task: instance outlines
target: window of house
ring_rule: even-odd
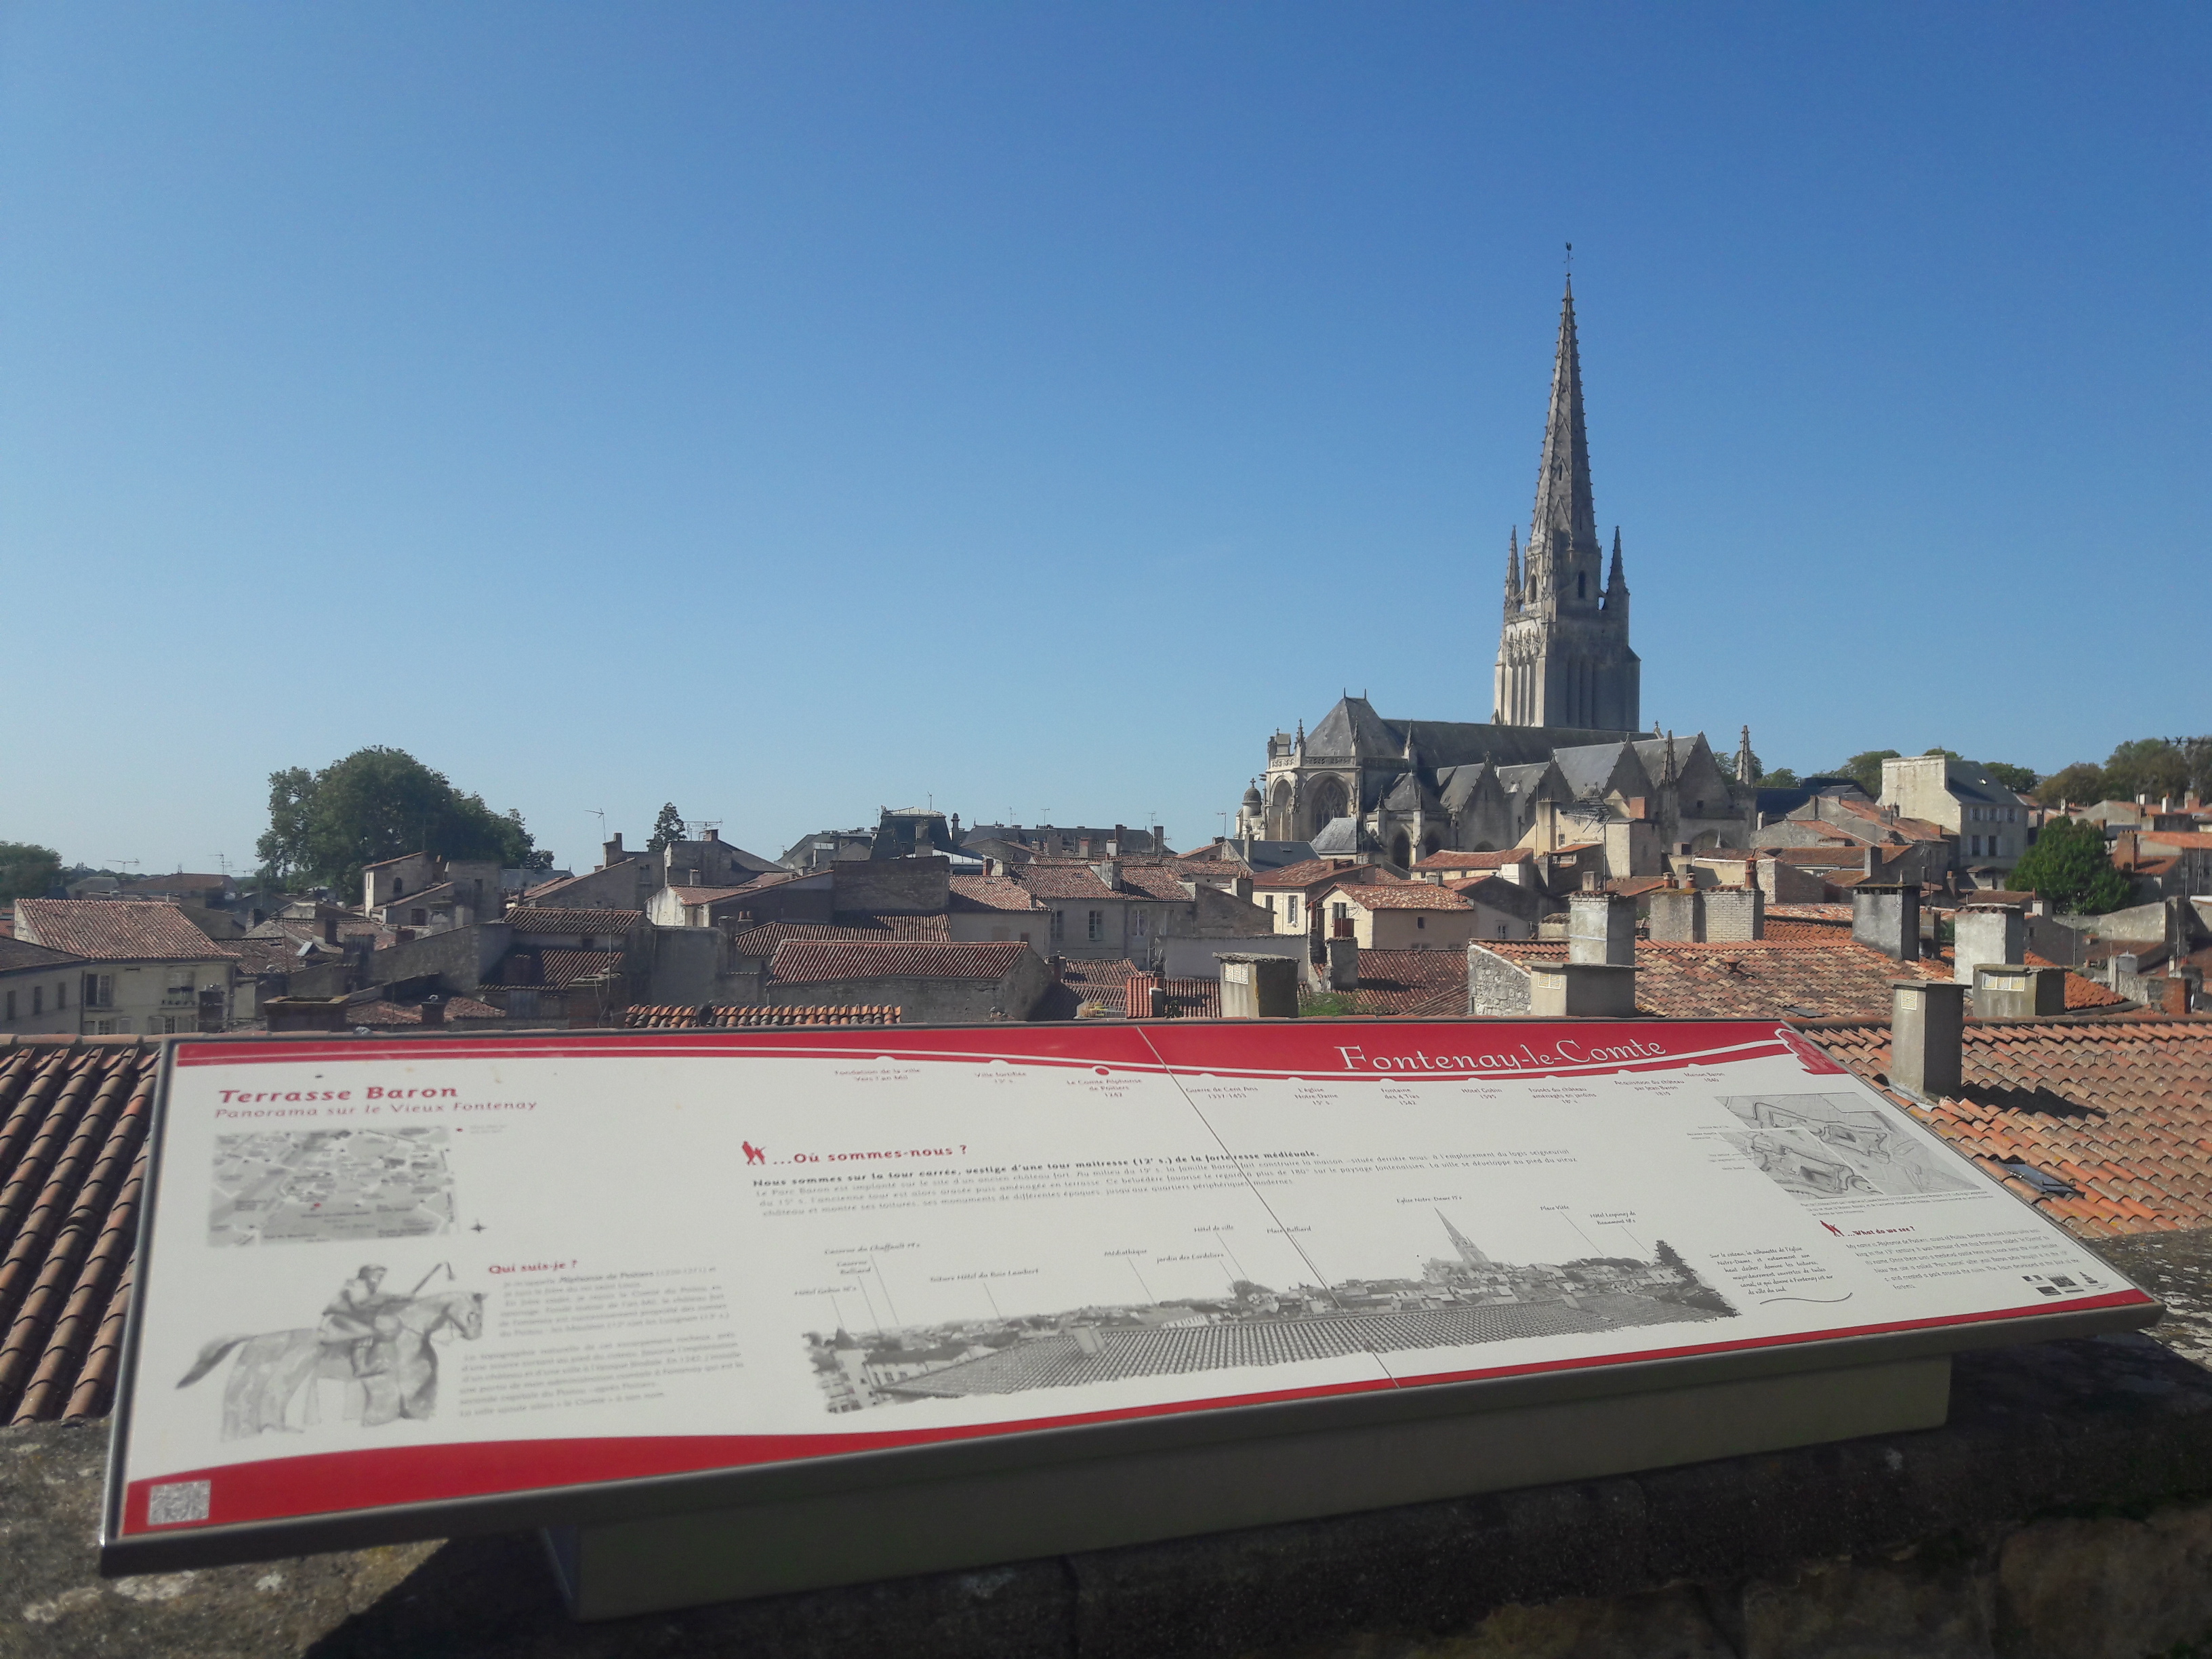
[[[1148,924],[1146,913],[1139,909],[1133,911],[1133,933],[1140,938],[1146,934]]]
[[[11,988],[4,994],[4,1018],[12,1022],[16,1017],[16,992]]]
[[[1330,905],[1332,921],[1341,922],[1348,919],[1348,902],[1340,902]]]
[[[395,878],[392,884],[391,894],[392,899],[395,901],[404,896],[404,881]]]
[[[1274,895],[1267,895],[1264,899],[1265,908],[1272,918],[1276,914],[1276,900]]]
[[[112,975],[87,973],[82,977],[82,1006],[88,1007],[109,1007],[112,1006]]]
[[[131,1028],[131,1018],[127,1016],[116,1016],[112,1022],[114,1034],[129,1034]],[[103,1027],[109,1022],[102,1021]]]
[[[1289,925],[1296,927],[1299,921],[1299,898],[1294,895],[1289,896],[1287,902],[1288,909],[1287,919]]]
[[[116,1023],[112,1018],[104,1018],[93,1021],[93,1035],[111,1035],[115,1033]]]
[[[36,986],[32,988],[31,1000],[31,1012],[34,1017],[42,1014],[44,1011],[44,986]],[[14,994],[10,993],[10,1001]]]
[[[56,1006],[57,1012],[67,1008],[67,995],[68,983],[65,980],[57,982],[55,988],[56,994]]]
[[[1417,929],[1424,929],[1425,926],[1425,917],[1417,915],[1416,920]]]
[[[1104,919],[1103,911],[1093,909],[1087,912],[1087,939],[1092,942],[1102,941],[1104,937]]]
[[[1061,912],[1055,910],[1051,915],[1049,927],[1049,938],[1052,942],[1060,942],[1064,937],[1064,917]]]
[[[410,911],[410,921],[415,925],[422,925],[427,923],[427,909],[421,908],[416,908]]]

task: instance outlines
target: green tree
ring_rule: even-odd
[[[321,882],[346,895],[358,886],[363,866],[410,852],[427,851],[451,859],[491,860],[507,866],[547,868],[550,855],[538,854],[518,811],[495,813],[477,794],[460,793],[446,777],[400,750],[373,745],[311,775],[299,767],[270,775],[270,827],[256,845],[264,869],[284,882]]]
[[[2060,817],[2047,822],[2014,868],[2009,879],[2015,889],[2037,893],[2061,909],[2085,915],[2103,914],[2126,906],[2132,897],[2132,882],[2111,865],[2102,830],[2094,823]]]
[[[647,845],[648,852],[658,852],[669,844],[687,839],[685,822],[672,802],[665,804],[656,818]]]
[[[2118,744],[2103,769],[2110,797],[2127,800],[2142,794],[2153,799],[2185,795],[2190,785],[2191,759],[2179,741],[2160,738],[2143,738]]]
[[[2202,797],[2212,796],[2212,735],[2202,735],[2176,740],[2189,766],[2189,788]]]
[[[1881,762],[1887,759],[1900,757],[1900,751],[1891,748],[1859,752],[1850,757],[1834,770],[1834,775],[1850,777],[1869,795],[1878,799],[1881,792]]]
[[[2056,806],[2064,802],[2089,805],[2109,797],[2103,769],[2093,763],[2076,762],[2041,780],[2034,790],[2035,799],[2045,805]]]
[[[35,844],[0,842],[0,902],[8,902],[18,897],[43,898],[61,874],[60,854],[50,848]]]
[[[1778,789],[1801,787],[1799,776],[1793,769],[1782,768],[1759,774],[1757,781],[1760,787]]]
[[[1999,762],[1984,762],[1984,768],[1993,778],[2017,793],[2028,794],[2035,789],[2039,781],[2038,775],[2031,769],[2015,764]]]

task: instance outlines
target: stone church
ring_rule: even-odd
[[[1630,604],[1618,528],[1608,562],[1595,526],[1571,283],[1565,292],[1534,513],[1525,545],[1510,532],[1490,722],[1384,719],[1364,698],[1345,696],[1310,732],[1278,732],[1268,740],[1266,773],[1244,794],[1237,834],[1261,840],[1311,842],[1317,854],[1371,854],[1403,866],[1437,850],[1493,851],[1528,843],[1543,849],[1603,837],[1609,844],[1649,848],[1612,875],[1653,873],[1662,852],[1686,844],[1700,850],[1747,842],[1752,792],[1723,770],[1701,734],[1684,739],[1640,729],[1640,662],[1630,642]],[[1606,834],[1606,824],[1649,824],[1646,832]]]

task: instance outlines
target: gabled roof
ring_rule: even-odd
[[[1381,850],[1374,836],[1361,827],[1356,818],[1347,816],[1333,819],[1312,837],[1311,846],[1317,857],[1347,856]]]
[[[515,934],[581,935],[623,936],[641,923],[644,913],[635,909],[608,909],[520,905],[508,911],[504,920]]]
[[[98,961],[194,961],[234,957],[234,952],[211,941],[173,905],[133,900],[16,900],[17,939]]]
[[[1026,864],[1013,879],[1034,895],[1045,899],[1101,899],[1119,896],[1096,875],[1088,861],[1039,858]]]
[[[1042,908],[1033,894],[1019,882],[1009,877],[955,875],[949,877],[950,909],[956,912],[983,911],[1026,913]]]
[[[1913,1112],[2024,1199],[2079,1233],[2092,1236],[2212,1225],[2212,1018],[2129,1017],[1966,1022],[1962,1045],[1963,1085],[1959,1094],[1929,1106],[1911,1103]],[[1876,1086],[1887,1086],[1891,1032],[1887,1019],[1804,1029],[1807,1036]],[[2058,1194],[2021,1177],[2030,1170],[2073,1189]]]
[[[1642,792],[1653,783],[1638,761],[1636,746],[1623,743],[1560,749],[1553,757],[1574,797],[1578,799],[1606,793],[1610,788]]]
[[[1401,754],[1403,745],[1403,734],[1382,720],[1365,698],[1345,696],[1306,736],[1305,752],[1309,757],[1348,757],[1356,751],[1363,757],[1380,758]]]
[[[1189,902],[1194,896],[1185,890],[1183,882],[1197,878],[1188,877],[1171,865],[1150,862],[1134,863],[1124,860],[1120,872],[1124,887],[1133,890],[1133,896],[1173,902]]]
[[[1951,793],[1961,800],[1984,802],[2027,808],[2033,805],[1995,778],[1980,762],[1947,759],[1945,768],[1946,781]]]
[[[1340,883],[1328,889],[1323,897],[1341,899],[1369,910],[1465,911],[1474,908],[1457,888],[1424,882],[1398,882],[1389,884]]]
[[[1255,890],[1275,890],[1306,888],[1341,878],[1361,880],[1397,879],[1376,866],[1358,865],[1346,859],[1315,858],[1291,865],[1254,878]],[[1372,872],[1364,875],[1354,872]]]
[[[538,952],[542,966],[542,982],[548,987],[561,988],[606,973],[620,973],[624,954],[618,951],[547,948]]]
[[[830,982],[866,979],[920,977],[999,981],[1013,972],[1024,957],[1035,954],[1023,943],[826,943],[789,941],[778,946],[770,962],[769,977],[779,983]]]

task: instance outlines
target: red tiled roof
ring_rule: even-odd
[[[1530,849],[1516,848],[1501,851],[1468,852],[1444,849],[1427,854],[1412,866],[1415,870],[1479,869],[1498,869],[1525,860],[1532,860],[1535,855]]]
[[[974,910],[1027,912],[1040,908],[1030,890],[1012,878],[999,876],[953,875],[948,878],[951,902],[949,908],[955,910]]]
[[[0,1419],[18,1423],[98,1417],[109,1407],[119,1358],[139,1201],[145,1176],[145,1135],[152,1112],[161,1044],[135,1039],[0,1037]]]
[[[1668,884],[1666,877],[1652,877],[1615,878],[1604,883],[1605,890],[1622,896],[1633,897],[1663,888]]]
[[[2076,1231],[2089,1236],[2212,1226],[2212,1018],[2124,1017],[1968,1022],[1964,1029],[1962,1092],[1930,1106],[1909,1102],[1916,1114],[2014,1191]],[[1833,1026],[1809,1025],[1804,1034],[1860,1074],[1886,1087],[1891,1029],[1884,1020]],[[2002,1166],[2019,1162],[2074,1187],[2076,1197],[2047,1196]]]
[[[2145,830],[2138,832],[2138,842],[2179,849],[2212,849],[2212,833],[2199,831],[2180,831]]]
[[[1774,918],[1840,922],[1848,925],[1853,921],[1853,907],[1847,903],[1788,903],[1769,904],[1764,907],[1764,915],[1770,920]]]
[[[1465,1012],[1467,991],[1467,959],[1463,951],[1361,950],[1358,956],[1358,986],[1354,991],[1325,994],[1338,999],[1350,1013],[1384,1018],[1457,1017]],[[1301,1001],[1311,1001],[1316,994],[1309,994]]]
[[[1049,899],[1104,898],[1117,896],[1092,871],[1089,864],[1039,858],[1030,860],[1013,879],[1036,896]]]
[[[1189,903],[1194,896],[1185,890],[1182,884],[1190,878],[1171,866],[1156,863],[1133,863],[1124,861],[1121,872],[1124,886],[1135,890],[1133,896],[1171,902]]]
[[[504,919],[514,933],[603,935],[619,937],[626,934],[643,921],[643,912],[632,909],[571,908],[523,905],[509,910]]]
[[[1255,889],[1306,888],[1334,879],[1385,883],[1404,879],[1378,866],[1360,865],[1348,859],[1316,858],[1297,862],[1255,878]]]
[[[830,923],[779,921],[761,924],[734,934],[732,942],[732,951],[748,956],[773,957],[778,946],[787,942],[937,942],[950,939],[945,915],[881,915],[866,913],[847,913]]]
[[[892,977],[920,977],[1000,980],[1012,972],[1023,956],[1035,954],[1023,943],[903,943],[787,941],[777,947],[770,961],[769,977],[782,983],[804,983]]]
[[[901,1024],[902,1011],[899,1006],[884,1005],[786,1006],[634,1006],[627,1011],[623,1024],[630,1028],[678,1029],[868,1025]]]
[[[1381,884],[1347,883],[1331,887],[1322,897],[1341,899],[1371,911],[1389,909],[1437,911],[1471,910],[1474,906],[1457,888],[1421,882]]]
[[[1127,981],[1147,973],[1127,959],[1070,959],[1064,963],[1060,981],[1048,988],[1029,1018],[1033,1021],[1071,1020],[1090,1009],[1091,1017],[1112,1019],[1126,1018]],[[1172,1018],[1217,1018],[1220,1015],[1218,981],[1168,979],[1162,981]]]
[[[15,900],[20,939],[97,961],[179,961],[234,957],[235,952],[217,945],[192,925],[174,905],[125,900]]]
[[[1946,979],[1952,971],[1948,964],[1929,960],[1899,963],[1871,947],[1843,939],[1807,942],[1765,939],[1741,943],[1674,944],[1637,941],[1637,1006],[1641,1012],[1677,1018],[1885,1018],[1892,1006],[1893,981],[1909,978]],[[1567,945],[1560,940],[1484,940],[1480,948],[1509,960],[1524,963],[1566,959]]]
[[[542,984],[560,988],[604,972],[620,972],[624,954],[618,951],[609,951],[549,948],[538,951],[542,965]]]
[[[1803,943],[1824,943],[1850,938],[1850,925],[1848,920],[1842,921],[1790,917],[1774,917],[1770,910],[1764,923],[1764,937],[1771,941]]]

